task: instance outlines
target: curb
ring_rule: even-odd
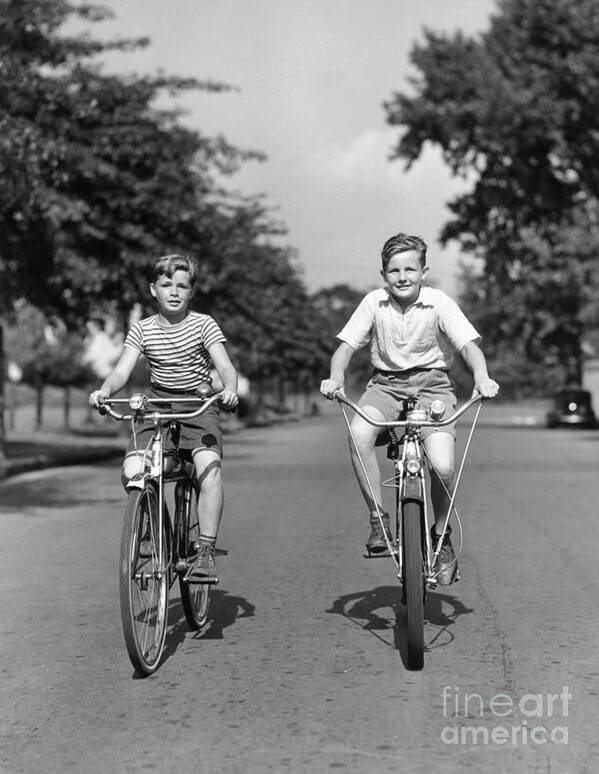
[[[28,472],[56,467],[85,464],[117,457],[122,458],[126,450],[127,436],[115,436],[120,439],[112,445],[79,446],[75,444],[61,449],[57,448],[50,453],[11,457],[0,463],[0,481]],[[237,434],[246,426],[239,422],[234,422],[223,428],[223,434],[228,435]]]
[[[97,447],[99,448],[67,449],[49,454],[32,455],[25,457],[19,457],[7,460],[0,464],[0,480],[15,476],[27,472],[54,467],[83,464],[123,455],[123,448],[111,447]]]
[[[519,427],[546,427],[545,419],[535,416],[512,416],[504,418],[494,417],[479,418],[479,425],[482,426],[504,427],[508,428]]]

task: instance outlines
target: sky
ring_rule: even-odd
[[[287,226],[286,242],[297,251],[299,264],[309,291],[343,282],[365,290],[379,285],[380,250],[386,238],[399,231],[421,235],[429,245],[430,278],[450,295],[456,292],[455,275],[459,258],[455,245],[441,250],[438,235],[449,214],[444,204],[466,185],[451,178],[436,149],[430,147],[408,172],[403,162],[388,159],[399,138],[399,128],[386,125],[383,103],[395,93],[409,91],[408,77],[416,75],[408,58],[414,42],[421,40],[423,27],[449,34],[459,29],[471,36],[486,30],[496,2],[489,0],[103,0],[117,14],[112,21],[91,25],[92,36],[150,37],[150,47],[129,54],[110,54],[106,67],[124,73],[166,73],[221,81],[237,87],[228,93],[189,92],[176,100],[186,112],[182,121],[206,135],[222,134],[235,146],[266,153],[266,163],[249,162],[227,185],[246,194],[263,193],[274,218]]]

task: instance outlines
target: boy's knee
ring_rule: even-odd
[[[356,445],[361,449],[374,449],[378,429],[363,422],[355,422],[350,425],[351,429],[351,433],[348,437],[350,448],[353,448],[352,438]]]
[[[222,463],[220,458],[208,458],[201,453],[194,454],[194,462],[198,481],[202,487],[212,488],[222,486]]]
[[[219,466],[213,465],[215,466],[208,466],[202,471],[201,475],[204,482],[211,485],[218,485],[222,480],[222,472]]]
[[[454,468],[453,464],[449,461],[442,461],[442,462],[434,464],[434,469],[437,476],[445,483],[449,483],[453,480]]]

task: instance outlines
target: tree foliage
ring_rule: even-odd
[[[165,90],[176,94],[187,88],[223,89],[222,85],[172,77],[120,77],[103,74],[92,58],[112,48],[130,48],[147,42],[124,40],[103,44],[85,37],[60,36],[59,29],[73,12],[95,21],[107,13],[91,6],[72,7],[69,3],[38,0],[3,0],[0,34],[2,57],[0,111],[0,172],[5,182],[0,200],[2,273],[0,278],[5,298],[19,292],[41,308],[80,321],[89,311],[90,302],[119,296],[127,309],[145,283],[143,274],[149,257],[162,253],[165,246],[198,247],[205,238],[201,219],[203,199],[217,194],[212,171],[232,169],[246,156],[219,138],[206,138],[178,124],[176,112],[156,109],[156,97]]]
[[[313,297],[313,304],[320,317],[323,345],[330,356],[339,343],[335,338],[345,325],[365,295],[363,291],[358,290],[346,284],[340,284],[317,291]],[[370,353],[366,347],[354,353],[347,375],[347,387],[349,391],[362,392],[371,374],[372,368],[370,360]]]
[[[424,42],[414,46],[411,59],[417,71],[410,94],[395,93],[386,105],[388,123],[404,128],[393,154],[412,165],[429,141],[439,146],[450,169],[470,183],[471,188],[448,203],[453,216],[441,233],[443,241],[455,239],[478,260],[483,272],[468,277],[465,301],[482,328],[496,362],[517,374],[519,367],[531,382],[533,370],[558,367],[556,378],[564,378],[569,370],[578,371],[582,327],[596,317],[597,260],[595,231],[599,180],[599,7],[595,0],[498,0],[498,10],[486,32],[475,39],[458,33],[448,36],[425,31]],[[594,283],[595,292],[589,294],[586,282]]]
[[[70,332],[58,321],[51,321],[39,310],[26,303],[21,303],[16,308],[12,325],[6,326],[6,352],[9,359],[20,367],[24,382],[36,388],[50,385],[63,387],[87,385],[94,382],[94,374],[82,361],[84,342],[82,337],[76,333]]]
[[[190,253],[200,260],[199,291],[194,302],[201,310],[215,314],[229,338],[240,365],[250,376],[279,373],[304,385],[324,366],[320,334],[292,249],[281,245],[285,230],[271,219],[259,196],[232,194],[221,181],[249,160],[262,160],[263,154],[232,147],[223,136],[209,137],[184,125],[177,110],[158,107],[161,94],[177,98],[186,89],[227,90],[227,84],[173,76],[126,76],[106,74],[101,66],[102,54],[113,49],[128,50],[149,44],[145,39],[94,40],[88,33],[67,34],[64,23],[75,16],[90,24],[111,14],[97,5],[59,0],[0,0],[0,174],[4,182],[0,194],[0,300],[5,318],[18,299],[25,299],[43,314],[64,321],[69,330],[83,330],[88,318],[116,309],[124,325],[132,305],[140,300],[148,313],[151,302],[147,291],[150,267],[157,256],[171,252]]]

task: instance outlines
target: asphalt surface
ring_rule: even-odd
[[[327,414],[316,419],[244,431],[226,439],[226,512],[219,541],[230,553],[219,561],[220,578],[206,629],[194,635],[185,626],[177,593],[172,598],[165,660],[155,675],[142,681],[134,675],[124,649],[119,620],[117,570],[123,496],[118,482],[119,460],[25,473],[0,483],[0,516],[4,528],[0,549],[0,612],[3,728],[0,732],[0,772],[81,772],[85,774],[185,770],[213,774],[279,772],[479,772],[595,772],[599,766],[596,743],[597,670],[596,659],[598,586],[594,545],[599,432],[481,425],[465,473],[466,485],[458,503],[464,528],[461,583],[430,594],[427,611],[425,668],[413,673],[405,665],[404,614],[391,561],[362,559],[366,521],[350,471],[341,417]]]
[[[127,430],[121,427],[118,433],[112,420],[106,418],[103,422],[83,423],[73,428],[60,428],[38,431],[20,429],[9,434],[5,441],[6,460],[0,464],[0,479],[26,472],[57,466],[84,464],[121,455],[126,444]],[[486,404],[479,420],[480,426],[511,427],[539,427],[544,425],[548,403],[541,400],[515,404],[495,401]],[[227,434],[236,434],[245,428],[234,416],[228,417]],[[302,420],[302,416],[291,413],[272,421],[273,425]],[[322,401],[321,410],[328,417],[336,412],[332,405]]]

